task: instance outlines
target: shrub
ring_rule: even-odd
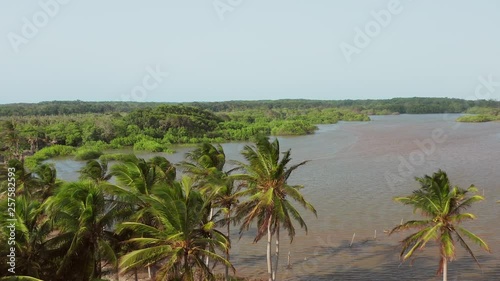
[[[125,162],[129,161],[133,161],[137,160],[137,158],[134,154],[118,153],[113,153],[111,154],[104,154],[99,157],[100,160],[103,161],[121,161]]]
[[[491,121],[498,120],[498,117],[491,115],[465,115],[460,117],[455,121],[462,122],[487,122]]]
[[[75,148],[70,146],[60,145],[54,145],[47,147],[43,148],[37,152],[33,155],[26,158],[25,161],[26,166],[31,169],[43,161],[53,157],[60,156],[66,156],[71,155],[75,152]]]
[[[161,144],[154,140],[152,140],[142,139],[134,144],[133,147],[134,150],[141,151],[160,152],[164,151],[166,148],[165,146]]]
[[[90,160],[99,158],[103,153],[99,150],[97,150],[86,148],[82,148],[78,150],[77,151],[75,155],[75,160]]]

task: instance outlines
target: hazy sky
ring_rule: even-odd
[[[313,0],[141,0],[46,0],[36,1],[2,0],[0,4],[0,103],[31,102],[58,100],[210,101],[215,100],[301,98],[316,99],[369,99],[417,96],[472,98],[481,76],[500,82],[500,0],[414,0]],[[489,98],[500,99],[500,88],[497,82]]]

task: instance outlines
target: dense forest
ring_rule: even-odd
[[[193,144],[205,142],[219,143],[230,141],[247,141],[258,135],[302,135],[314,133],[317,124],[333,124],[339,121],[370,121],[369,115],[382,114],[460,113],[465,112],[479,115],[464,116],[460,121],[475,122],[497,120],[500,106],[500,101],[471,101],[443,98],[396,98],[388,100],[344,100],[340,101],[298,100],[233,101],[221,102],[195,102],[182,104],[162,103],[106,102],[58,101],[31,104],[12,104],[0,105],[0,161],[11,159],[25,159],[29,168],[47,159],[59,155],[72,155],[81,160],[95,159],[101,156],[105,150],[130,147],[137,151],[169,152],[171,144]]]
[[[443,98],[399,98],[375,100],[311,100],[297,99],[275,100],[244,101],[201,102],[179,103],[177,105],[193,106],[213,112],[229,112],[249,110],[280,109],[344,108],[359,112],[371,114],[389,114],[393,113],[408,114],[443,113],[461,113],[473,107],[500,108],[500,102],[491,100],[470,100]],[[60,115],[96,113],[101,114],[119,112],[124,113],[133,111],[142,108],[154,107],[164,104],[173,104],[175,103],[135,102],[95,102],[73,101],[50,101],[52,102],[6,104],[0,105],[0,116]]]

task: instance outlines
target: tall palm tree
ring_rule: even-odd
[[[57,277],[69,280],[90,280],[101,277],[103,261],[116,265],[117,259],[113,249],[114,237],[112,229],[118,218],[122,217],[123,211],[116,203],[108,200],[101,186],[91,181],[81,181],[64,184],[56,193],[46,201],[45,206],[54,221],[59,233],[52,243],[58,243],[67,250],[56,273]]]
[[[208,202],[200,192],[192,188],[193,182],[191,178],[184,177],[181,182],[176,182],[169,188],[155,188],[152,196],[145,198],[150,204],[148,211],[155,216],[160,224],[156,227],[138,222],[125,222],[119,226],[119,230],[130,229],[139,234],[137,238],[133,238],[128,241],[140,246],[140,250],[135,250],[123,256],[120,261],[120,266],[125,272],[136,268],[156,264],[160,267],[155,280],[173,280],[192,281],[198,275],[206,280],[215,280],[210,270],[202,260],[202,256],[209,256],[212,260],[228,264],[230,263],[214,251],[206,250],[206,244],[210,245],[210,249],[224,251],[230,245],[226,236],[214,228],[214,221],[203,222],[209,211]]]
[[[181,167],[185,168],[185,172],[195,179],[198,188],[205,194],[213,200],[210,202],[210,213],[207,219],[212,221],[212,218],[217,217],[219,213],[223,214],[224,218],[218,221],[218,225],[226,225],[226,234],[230,242],[230,235],[231,213],[234,207],[238,204],[239,188],[235,183],[235,179],[229,175],[236,169],[225,171],[226,157],[223,149],[221,145],[214,145],[207,143],[202,143],[194,150],[186,154],[186,161],[181,162]],[[227,261],[230,261],[230,252],[229,246],[226,250],[225,257]],[[226,264],[225,273],[225,278],[229,281],[229,266]],[[215,207],[219,210],[216,214],[212,214]],[[205,262],[208,267],[208,256],[207,256]]]
[[[154,187],[163,188],[167,188],[175,180],[176,174],[176,169],[166,158],[158,156],[147,161],[143,159],[139,158],[130,159],[121,163],[116,164],[111,167],[111,174],[115,177],[118,184],[109,184],[105,185],[106,189],[115,196],[116,200],[122,208],[127,208],[130,212],[129,220],[139,222],[151,226],[156,226],[159,224],[155,217],[148,212],[149,203],[146,199],[150,196]],[[151,278],[151,267],[148,266],[148,274]],[[135,274],[137,277],[137,270]]]
[[[288,180],[293,171],[307,162],[305,161],[289,166],[291,159],[291,150],[284,152],[281,158],[280,146],[277,138],[273,141],[261,136],[253,146],[246,145],[242,153],[248,164],[241,163],[239,167],[245,171],[244,175],[239,176],[239,179],[245,180],[247,185],[245,193],[247,200],[239,205],[237,212],[237,220],[242,222],[240,231],[248,229],[251,223],[256,219],[258,229],[254,242],[258,242],[263,236],[267,235],[267,266],[270,281],[275,280],[278,267],[279,251],[279,233],[281,226],[287,231],[291,242],[295,235],[295,228],[292,220],[297,221],[307,234],[307,226],[300,214],[291,203],[290,198],[317,215],[315,208],[300,194],[301,185],[288,185]],[[275,267],[272,266],[271,243],[274,233],[276,244]]]
[[[484,199],[481,195],[475,195],[477,189],[472,185],[466,189],[451,185],[447,175],[444,171],[439,170],[431,176],[426,175],[422,178],[416,178],[420,185],[420,189],[416,190],[410,196],[396,197],[394,200],[413,207],[415,211],[419,210],[428,219],[422,220],[412,220],[396,227],[389,234],[409,229],[417,229],[417,232],[405,238],[402,242],[402,247],[401,256],[403,260],[410,258],[417,249],[422,249],[430,240],[434,240],[438,243],[440,251],[440,261],[437,273],[443,275],[443,281],[447,280],[447,263],[455,258],[455,242],[458,241],[466,250],[476,262],[479,266],[479,262],[469,246],[463,238],[466,237],[477,244],[486,251],[490,251],[488,245],[479,237],[470,231],[460,226],[461,221],[475,219],[475,214],[463,212],[474,203]]]

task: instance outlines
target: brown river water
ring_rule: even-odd
[[[278,280],[442,280],[436,273],[438,262],[438,248],[431,243],[411,260],[400,263],[398,242],[411,232],[389,236],[385,232],[405,220],[420,217],[409,207],[392,201],[393,196],[410,194],[418,185],[414,179],[441,169],[447,172],[453,184],[466,187],[473,183],[486,198],[469,210],[478,216],[475,221],[463,223],[465,227],[482,237],[491,246],[492,254],[485,252],[473,244],[472,248],[481,264],[480,269],[458,243],[456,259],[449,264],[448,280],[500,280],[500,205],[495,202],[500,199],[500,122],[471,124],[454,122],[458,114],[372,116],[372,122],[343,122],[333,125],[321,125],[314,135],[280,138],[282,150],[291,148],[294,162],[312,160],[291,176],[290,183],[304,185],[302,192],[318,211],[318,218],[304,210],[302,214],[309,227],[308,234],[298,228],[294,242],[290,244],[286,234],[282,233]],[[238,230],[234,229],[231,254],[238,276],[257,278],[266,278],[265,240],[252,244],[255,231],[251,229],[238,241]],[[85,163],[68,159],[56,159],[55,163],[60,177],[66,180],[74,180],[78,178],[77,170]],[[241,160],[240,152],[244,143],[229,143],[223,145],[228,159]],[[183,147],[173,154],[162,154],[174,162],[179,162],[190,148]],[[140,157],[148,158],[159,154],[139,153]],[[354,234],[353,245],[349,246]],[[287,267],[288,252],[290,263]]]

